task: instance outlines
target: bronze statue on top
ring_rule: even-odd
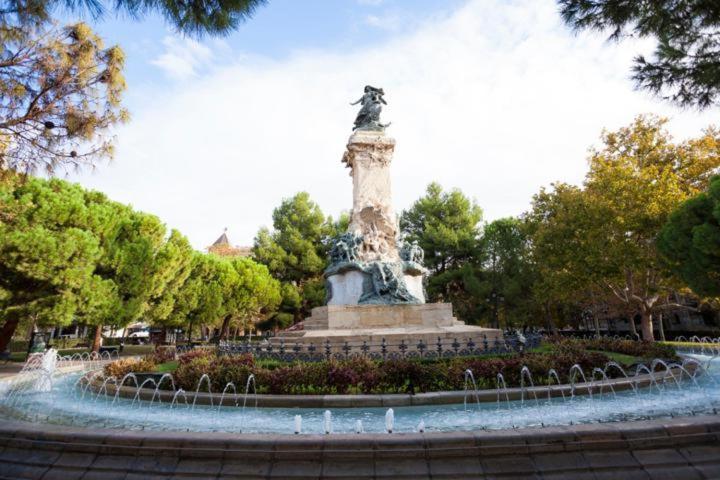
[[[382,88],[378,88],[367,85],[364,89],[364,95],[357,101],[350,104],[353,105],[361,104],[361,108],[355,120],[353,130],[368,130],[381,131],[391,124],[384,124],[380,123],[380,114],[382,109],[382,105],[388,105],[383,97],[385,92]]]

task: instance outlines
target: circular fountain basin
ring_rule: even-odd
[[[114,478],[155,480],[171,478],[278,478],[287,479],[414,478],[450,479],[465,478],[720,478],[720,418],[715,413],[720,379],[713,368],[705,369],[698,363],[703,375],[676,382],[664,375],[644,387],[613,391],[594,382],[587,395],[536,396],[544,388],[508,389],[497,402],[497,391],[477,393],[479,398],[495,396],[495,402],[476,402],[472,392],[468,404],[435,405],[395,407],[331,408],[329,412],[321,408],[255,408],[251,397],[244,409],[238,396],[224,398],[234,406],[191,404],[110,396],[76,385],[83,372],[55,374],[47,389],[47,372],[32,373],[19,383],[30,388],[8,390],[0,403],[0,471],[3,478]],[[717,362],[709,357],[697,357],[696,362]],[[43,392],[32,388],[40,379]],[[567,393],[567,386],[550,389]],[[510,394],[519,390],[520,400]],[[392,434],[386,432],[389,420]],[[291,434],[299,426],[300,434]]]
[[[261,434],[292,434],[295,430],[295,415],[302,415],[301,433],[324,433],[327,429],[324,415],[327,407],[332,412],[331,428],[333,432],[354,433],[360,421],[363,432],[386,432],[387,395],[375,397],[376,406],[337,408],[324,404],[321,408],[293,407],[255,407],[255,397],[230,394],[223,396],[221,407],[218,397],[191,393],[178,396],[173,404],[167,396],[155,395],[152,389],[135,390],[131,398],[94,391],[90,388],[77,388],[79,374],[66,374],[55,379],[52,389],[46,392],[25,391],[2,403],[2,414],[7,418],[43,423],[135,430],[222,432]],[[439,432],[518,428],[548,425],[562,425],[647,419],[702,412],[712,413],[719,405],[720,385],[714,368],[696,379],[679,381],[663,373],[664,381],[650,381],[648,374],[635,379],[636,388],[630,388],[633,382],[623,379],[597,384],[519,389],[507,389],[473,392],[450,392],[426,395],[427,405],[394,406],[394,432],[414,432],[423,422],[426,430]],[[323,401],[341,403],[343,399],[324,395]],[[451,404],[430,403],[444,398],[457,401]],[[610,388],[614,384],[620,388]]]

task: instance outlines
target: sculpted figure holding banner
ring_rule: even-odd
[[[388,105],[383,97],[384,93],[383,89],[374,87],[367,85],[364,89],[364,93],[362,97],[351,105],[362,104],[355,121],[353,130],[376,130],[381,131],[391,124],[380,124],[380,114],[382,109],[382,105]]]

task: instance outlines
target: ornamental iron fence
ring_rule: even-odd
[[[351,344],[346,341],[341,344],[333,343],[328,340],[318,343],[287,343],[282,339],[276,342],[271,342],[267,340],[238,342],[221,342],[218,346],[218,354],[225,355],[251,354],[257,359],[271,359],[285,361],[304,361],[343,360],[360,357],[377,360],[424,358],[424,359],[490,355],[517,352],[538,347],[541,343],[542,335],[535,333],[529,333],[524,335],[506,334],[503,341],[496,338],[490,341],[484,334],[481,341],[477,342],[470,338],[462,342],[457,338],[450,341],[439,337],[435,343],[426,343],[421,340],[416,343],[406,342],[402,340],[398,343],[389,343],[384,339],[379,343],[369,343],[365,341],[360,344]]]

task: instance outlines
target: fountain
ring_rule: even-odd
[[[391,408],[389,408],[386,413],[385,418],[385,426],[387,433],[391,433],[393,432],[394,422],[395,422],[394,417],[394,410]]]
[[[300,415],[295,415],[294,418],[294,433],[299,435],[302,431],[302,416]]]
[[[94,363],[83,359],[84,370],[61,374],[56,371],[60,365],[79,362],[77,357],[54,361],[33,358],[23,371],[24,382],[19,380],[0,399],[4,412],[23,417],[52,412],[56,422],[71,425],[91,423],[116,427],[147,421],[146,429],[220,430],[242,432],[281,432],[314,433],[318,428],[302,429],[302,416],[313,420],[320,416],[321,432],[330,435],[334,431],[357,432],[359,424],[363,431],[418,431],[418,425],[434,431],[533,425],[542,420],[542,425],[563,425],[635,416],[633,404],[626,401],[628,395],[641,398],[660,416],[676,409],[705,410],[716,408],[714,392],[719,389],[714,366],[720,359],[689,357],[676,364],[657,359],[646,365],[638,365],[630,375],[616,361],[586,371],[574,364],[567,373],[568,384],[563,386],[560,373],[554,368],[536,378],[547,378],[546,384],[537,387],[530,368],[522,366],[519,373],[519,388],[509,388],[502,373],[497,373],[494,395],[495,412],[487,410],[488,391],[480,391],[472,369],[463,371],[464,389],[458,397],[459,405],[387,408],[381,413],[372,408],[346,408],[317,412],[308,407],[299,417],[296,409],[258,407],[259,399],[266,397],[258,394],[254,375],[247,376],[243,390],[230,381],[214,394],[210,376],[203,373],[190,393],[178,387],[171,373],[139,382],[135,373],[128,373],[118,380],[115,376],[103,377],[100,369],[90,370]],[[468,396],[476,403],[472,409],[468,409]],[[574,407],[570,410],[562,406],[571,401]],[[247,413],[248,401],[255,408]]]
[[[397,477],[396,462],[418,470],[418,478],[428,477],[439,463],[445,478],[459,478],[459,468],[480,471],[487,466],[510,465],[514,478],[612,474],[622,479],[627,465],[572,465],[568,462],[546,475],[538,469],[551,469],[559,463],[542,457],[573,449],[584,463],[601,441],[604,452],[628,456],[628,449],[641,448],[664,460],[662,469],[692,469],[694,460],[678,453],[679,463],[661,453],[677,446],[716,448],[720,421],[710,420],[720,406],[720,386],[716,367],[720,362],[720,340],[694,336],[681,364],[656,360],[627,372],[615,361],[583,370],[582,365],[533,372],[524,364],[518,370],[483,375],[481,385],[494,378],[495,389],[479,390],[476,376],[470,368],[462,372],[463,391],[383,395],[284,395],[259,395],[254,375],[248,375],[243,392],[241,383],[217,383],[205,372],[194,385],[180,384],[170,373],[140,381],[136,374],[103,377],[100,369],[113,355],[81,354],[60,358],[54,350],[30,358],[20,373],[0,392],[0,472],[21,463],[37,478],[53,468],[60,452],[91,454],[94,463],[76,468],[64,463],[56,477],[92,477],[94,465],[102,465],[103,476],[129,478],[126,470],[142,468],[142,476],[198,477],[198,464],[220,477],[227,465],[236,470],[257,468],[257,477],[324,476],[328,462],[356,476]],[[425,303],[423,249],[400,238],[391,200],[390,169],[395,142],[378,122],[383,90],[367,86],[354,134],[350,138],[342,161],[350,170],[353,184],[353,202],[348,231],[332,241],[330,265],[324,274],[328,293],[327,305],[314,308],[301,329],[268,340],[268,347],[286,342],[313,348],[321,343],[340,345],[382,343],[382,358],[396,354],[410,344],[431,345],[438,339],[436,356],[443,356],[442,340],[466,339],[477,344],[502,341],[502,331],[463,324],[454,317],[451,305]],[[688,428],[689,418],[698,415],[713,428]],[[631,443],[621,431],[629,421],[634,421]],[[512,435],[493,435],[491,431],[515,429]],[[41,452],[22,455],[17,446]],[[173,472],[161,472],[167,459]],[[684,416],[678,424],[671,423],[672,416]],[[468,408],[468,397],[475,399],[475,407]],[[251,394],[255,408],[246,408]],[[600,422],[617,422],[611,429]],[[131,463],[115,467],[129,457]],[[638,476],[649,476],[641,467]]]
[[[326,410],[323,415],[323,420],[324,430],[325,434],[329,434],[332,433],[332,413],[328,410]]]

